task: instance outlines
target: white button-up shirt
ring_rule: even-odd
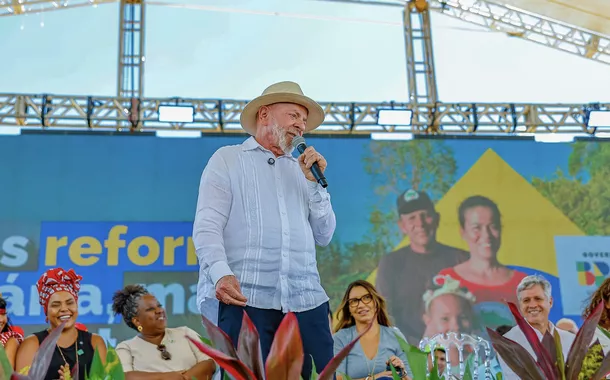
[[[603,328],[599,326],[598,326],[595,331],[594,337],[593,338],[591,344],[595,343],[596,339],[597,341],[598,339],[603,351],[603,355],[606,356],[609,352],[610,354],[610,338],[607,337],[601,329]]]
[[[308,181],[300,169],[298,161],[291,154],[278,157],[263,147],[251,136],[243,144],[222,147],[213,154],[203,172],[201,179],[193,231],[193,239],[200,266],[197,300],[200,306],[206,298],[215,298],[215,285],[221,277],[234,274],[237,278],[248,305],[256,308],[281,310],[285,312],[299,312],[312,309],[328,301],[328,297],[321,285],[317,266],[315,245],[325,246],[329,244],[334,233],[336,221],[330,200],[330,194],[316,182]]]
[[[517,324],[503,336],[514,341],[526,349],[529,354],[533,357],[536,362],[537,356],[534,351],[534,350],[523,332]],[[566,361],[572,344],[576,338],[575,334],[565,331],[561,329],[557,329],[558,334],[560,339],[564,358],[564,362]],[[503,379],[510,380],[516,380],[520,379],[518,376],[502,359],[500,355],[498,355],[498,360],[502,369]],[[542,333],[538,329],[533,328],[539,340],[542,341],[543,337]],[[549,331],[552,336],[556,328],[553,323],[549,322]]]

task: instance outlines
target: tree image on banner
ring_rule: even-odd
[[[418,141],[384,142],[371,141],[370,152],[364,157],[365,169],[372,177],[376,192],[379,196],[377,203],[373,207],[369,219],[371,226],[370,234],[357,243],[344,244],[336,240],[326,247],[317,247],[317,258],[322,283],[329,296],[332,310],[336,310],[348,285],[355,280],[367,278],[371,272],[375,270],[382,255],[393,250],[402,237],[396,223],[395,199],[405,190],[409,188],[426,190],[434,200],[440,199],[453,184],[457,165],[453,155],[453,151],[440,141],[416,140]]]
[[[572,144],[573,150],[569,157],[568,166],[568,173],[564,173],[560,168],[550,179],[533,178],[532,183],[540,193],[548,199],[579,227],[585,233],[590,236],[598,235],[603,236],[610,234],[610,191],[607,185],[607,180],[610,176],[610,145],[605,143],[579,142]]]
[[[330,299],[331,310],[335,310],[338,306],[348,285],[352,282],[361,279],[365,279],[371,271],[375,269],[381,256],[384,253],[383,248],[379,243],[370,242],[346,244],[336,241],[334,241],[326,247],[316,247],[318,264],[321,281]]]
[[[370,220],[372,236],[367,237],[383,244],[384,251],[388,252],[394,249],[396,244],[402,237],[396,225],[397,217],[395,206],[395,201],[398,196],[407,189],[423,190],[427,192],[433,201],[439,200],[450,188],[454,184],[457,166],[453,150],[440,140],[412,140],[410,141],[372,141],[370,147],[371,151],[369,155],[364,158],[366,172],[371,175],[375,192],[379,196],[378,201],[371,211]],[[394,206],[389,208],[388,203]]]

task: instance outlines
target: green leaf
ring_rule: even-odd
[[[602,332],[606,338],[610,339],[610,332],[604,328],[598,325],[598,327],[597,325],[598,330]]]
[[[5,379],[9,379],[12,373],[13,373],[13,369],[10,363],[3,346],[0,343],[0,361],[2,372],[4,376],[2,377]]]
[[[115,380],[125,380],[125,374],[122,365],[116,352],[112,347],[108,347],[106,356],[105,373],[110,379]]]
[[[595,344],[591,347],[588,354],[592,353],[594,363],[590,363],[597,368],[594,374],[590,376],[589,380],[599,380],[605,378],[605,375],[610,372],[610,354],[605,357],[603,355],[603,349],[601,345],[597,339]],[[585,367],[588,358],[586,356],[583,365],[583,371]],[[604,358],[600,362],[596,361],[601,357]]]
[[[601,345],[598,339],[596,339],[592,346],[589,349],[587,353],[584,358],[582,367],[578,375],[578,380],[590,380],[593,376],[599,369],[602,364],[604,358],[603,355],[603,350]]]
[[[106,372],[99,353],[98,349],[96,348],[94,352],[94,354],[89,372],[90,377],[94,378],[95,379],[103,379],[105,376],[105,372]]]
[[[473,378],[471,366],[472,360],[467,360],[466,363],[464,375],[462,378],[462,380],[473,380]],[[475,367],[475,371],[478,371],[478,368]],[[474,358],[475,357],[471,355],[470,358]]]
[[[79,378],[79,370],[80,370],[78,366],[75,366],[75,367],[71,369],[71,371],[64,375],[64,380],[78,380]]]
[[[407,361],[411,369],[413,375],[413,379],[424,379],[426,378],[428,362],[428,354],[420,350],[416,347],[406,342],[400,335],[395,333],[397,339],[401,348],[407,357]]]
[[[557,328],[554,331],[555,352],[556,360],[556,364],[558,368],[559,374],[559,380],[566,380],[565,367],[565,357],[563,353],[563,350],[560,337]]]
[[[434,361],[433,367],[430,373],[429,380],[439,380],[444,379],[445,375],[439,376],[438,371],[438,362],[436,361]],[[422,378],[423,379],[426,377]]]
[[[200,340],[205,344],[211,347],[214,347],[213,342],[209,339],[202,336],[200,336]]]
[[[312,368],[311,374],[310,376],[310,380],[317,380],[318,378],[317,370],[315,364],[314,360],[312,355],[309,356],[311,356]]]
[[[578,331],[570,349],[565,367],[566,379],[571,380],[577,378],[578,375],[582,367],[584,357],[585,357],[588,351],[600,319],[601,313],[605,310],[604,302],[600,302],[597,306],[584,322],[582,326]]]
[[[401,379],[393,365],[390,366],[390,367],[392,374],[392,376],[393,380],[401,380]]]

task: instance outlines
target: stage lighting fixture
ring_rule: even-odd
[[[387,141],[398,140],[412,140],[414,136],[412,133],[390,132],[380,132],[378,133],[371,133],[371,139],[376,140],[383,140]]]
[[[180,130],[160,130],[155,132],[157,137],[174,138],[198,138],[202,137],[202,132],[200,131]]]
[[[396,126],[410,126],[412,123],[413,111],[409,109],[378,109],[378,118],[377,125]]]
[[[185,105],[181,106],[175,105],[160,105],[158,109],[159,118],[158,120],[159,122],[182,123],[192,123],[194,119],[194,107]]]
[[[589,114],[588,127],[610,127],[610,110],[601,111],[603,110],[591,110]]]
[[[537,133],[533,136],[536,142],[551,143],[569,143],[574,142],[576,137],[586,137],[586,134],[578,133]]]
[[[6,126],[0,126],[0,135],[20,135],[21,133],[21,129],[20,127]]]

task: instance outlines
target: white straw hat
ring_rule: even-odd
[[[257,127],[257,114],[260,107],[278,103],[291,103],[298,104],[308,109],[308,114],[305,132],[313,131],[323,123],[325,116],[323,109],[318,103],[303,94],[301,88],[296,82],[286,81],[273,84],[265,89],[260,96],[248,102],[241,114],[240,119],[241,126],[251,135],[255,135]]]

